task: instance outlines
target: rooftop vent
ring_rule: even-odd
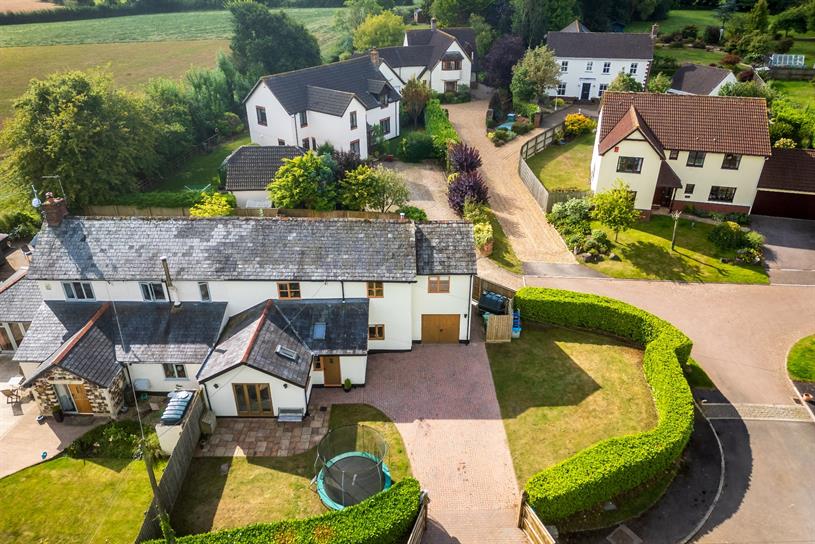
[[[279,344],[276,349],[276,353],[281,356],[292,361],[297,361],[297,353],[293,350],[285,347]]]
[[[313,327],[313,339],[324,340],[326,336],[326,323],[322,322],[316,322]]]

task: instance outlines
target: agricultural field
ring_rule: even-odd
[[[0,11],[5,12],[27,12],[61,8],[61,6],[47,2],[43,0],[3,0],[0,4]]]

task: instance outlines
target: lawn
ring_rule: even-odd
[[[203,190],[208,184],[216,189],[220,183],[219,168],[223,161],[237,148],[251,143],[249,136],[245,136],[219,144],[210,153],[194,155],[184,163],[181,169],[176,172],[163,183],[155,188],[156,191],[182,191],[188,188]]]
[[[585,134],[564,145],[553,145],[528,159],[527,164],[548,191],[590,191],[590,166],[595,134]]]
[[[638,222],[632,229],[620,233],[618,243],[613,244],[612,251],[620,257],[620,261],[605,260],[587,266],[614,278],[667,280],[689,282],[716,282],[765,284],[769,281],[764,267],[721,263],[720,258],[734,258],[735,252],[718,250],[707,237],[714,225],[684,219],[680,219],[675,252],[670,250],[673,219],[667,216],[652,216],[651,220]],[[603,229],[613,241],[614,234],[607,229]],[[599,223],[593,223],[592,228],[604,228]]]
[[[489,257],[493,261],[500,266],[514,273],[519,274],[523,274],[522,263],[515,253],[500,223],[492,213],[490,220],[493,229],[493,250]]]
[[[690,25],[696,25],[699,29],[700,33],[703,32],[706,26],[718,26],[722,23],[716,16],[714,10],[671,10],[668,14],[667,19],[656,22],[659,24],[661,33],[669,34]],[[653,21],[632,21],[625,28],[625,32],[643,32],[650,33]]]
[[[80,543],[85,544],[131,544],[137,535],[151,497],[150,485],[143,462],[126,459],[78,459],[63,456],[23,470],[0,480],[0,541],[5,544],[43,542],[50,544]]]
[[[803,106],[815,106],[815,85],[808,81],[787,81],[773,80],[772,85],[781,92],[789,97],[793,101],[798,103]]]
[[[270,522],[292,518],[304,518],[327,511],[309,485],[314,473],[315,452],[313,448],[304,454],[286,457],[216,458],[194,458],[186,481],[172,515],[173,525],[180,534],[191,534],[241,526],[257,522]],[[361,423],[373,427],[382,433],[389,446],[388,465],[395,480],[400,480],[411,475],[409,463],[403,441],[394,424],[378,410],[368,405],[335,405],[331,407],[330,427]]]
[[[492,373],[519,485],[523,486],[533,474],[558,462],[603,439],[648,430],[656,425],[657,417],[650,389],[641,370],[642,351],[610,338],[592,333],[542,325],[526,321],[520,339],[508,343],[487,345]]]
[[[709,51],[702,49],[698,49],[685,47],[681,48],[674,48],[662,46],[657,46],[654,51],[655,55],[660,55],[673,58],[680,64],[687,63],[692,63],[708,65],[709,64],[718,64],[724,56],[724,52]]]
[[[793,346],[788,355],[787,365],[788,373],[791,379],[795,381],[810,382],[815,382],[815,335],[811,335],[800,340]]]

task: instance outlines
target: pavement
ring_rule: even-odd
[[[418,163],[407,163],[397,161],[383,164],[384,166],[398,171],[404,175],[410,192],[410,199],[408,204],[423,209],[430,220],[455,220],[459,218],[449,206],[447,198],[447,182],[443,172],[436,163],[429,161]]]
[[[751,227],[764,235],[766,239],[765,248],[765,257],[769,272],[771,283],[778,284],[798,284],[815,285],[815,221],[754,215],[751,219]]]

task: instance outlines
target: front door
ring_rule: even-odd
[[[76,411],[80,413],[92,413],[92,409],[84,384],[68,384],[68,388],[76,408]]]
[[[66,413],[78,411],[77,409],[67,385],[63,384],[54,384],[53,387],[62,411]]]
[[[581,95],[581,100],[590,100],[591,84],[590,82],[584,82],[583,84],[582,82]]]
[[[459,314],[426,314],[422,316],[422,343],[455,343],[459,341],[460,322],[460,318]]]
[[[340,360],[338,356],[321,356],[320,360],[324,375],[324,385],[328,387],[334,387],[342,385],[342,380],[340,364]]]
[[[273,408],[271,394],[269,384],[262,383],[258,384],[233,384],[233,388],[238,416],[247,417],[268,417],[273,416]]]
[[[652,204],[656,207],[663,207],[670,208],[672,199],[673,199],[674,189],[669,187],[656,187]]]

